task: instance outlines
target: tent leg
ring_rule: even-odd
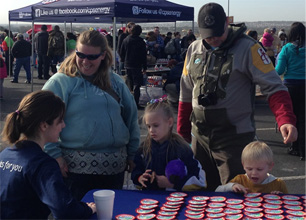
[[[66,24],[66,20],[64,23],[64,38],[65,36],[64,45],[65,51],[64,58],[66,58],[67,54],[66,38],[67,37]]]
[[[113,33],[112,31],[113,39],[113,62],[114,70],[117,74],[116,61],[116,17],[114,17],[113,20]]]
[[[192,21],[192,30],[194,34],[194,21]]]
[[[11,71],[12,73],[11,67],[12,69],[11,60],[11,50],[13,45],[6,45],[8,46],[9,54],[8,52],[9,56],[9,73],[6,74],[10,76],[11,76]],[[11,36],[11,31],[10,20],[9,23],[9,32],[8,34],[9,38],[13,39],[13,36]],[[5,61],[7,58],[8,57],[5,57]],[[11,41],[7,41],[10,42],[11,44]]]
[[[32,35],[32,64],[36,62],[34,61],[33,60],[35,56],[34,55],[35,52],[34,51],[34,45],[35,47],[34,42],[35,33],[34,26],[34,22],[32,19],[32,33],[31,33]],[[34,68],[34,64],[31,68],[31,92],[33,92],[33,84]]]

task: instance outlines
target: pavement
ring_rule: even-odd
[[[306,194],[305,187],[306,182],[305,165],[305,161],[300,161],[298,156],[292,156],[287,154],[287,146],[283,144],[281,135],[275,127],[275,119],[267,104],[264,96],[258,96],[256,100],[255,107],[256,135],[258,139],[267,143],[271,147],[274,154],[274,160],[275,164],[271,173],[275,176],[283,179],[286,183],[289,193],[296,194]],[[24,83],[26,79],[24,70],[22,70],[19,76],[19,83],[11,83],[10,80],[13,79],[9,77],[4,80],[4,99],[0,101],[0,127],[2,132],[2,130],[5,118],[7,114],[16,110],[19,103],[26,94],[36,90],[40,90],[46,81],[44,80],[37,79],[37,71],[35,70],[33,74],[34,75],[33,84],[26,84]],[[144,139],[147,133],[145,126],[141,125],[141,140]],[[141,119],[143,114],[143,110],[138,111],[140,125],[141,124]],[[0,150],[8,145],[0,141]],[[174,113],[177,113],[176,108]],[[240,161],[240,158],[236,159]]]

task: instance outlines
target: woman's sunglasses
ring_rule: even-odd
[[[95,60],[99,58],[103,53],[97,54],[89,54],[87,55],[83,53],[79,52],[76,50],[76,54],[80,59],[84,59],[87,58],[89,60]]]

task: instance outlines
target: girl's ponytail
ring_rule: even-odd
[[[20,117],[20,113],[17,109],[16,111],[9,114],[6,118],[5,125],[2,132],[2,140],[11,144],[16,143],[20,138],[21,133],[20,128],[20,122],[19,124]]]

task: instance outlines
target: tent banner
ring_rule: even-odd
[[[75,7],[71,6],[73,7],[60,7],[56,8],[52,7],[41,7],[39,8],[33,7],[34,13],[34,18],[41,18],[48,17],[52,19],[52,17],[61,17],[80,16],[88,16],[93,15],[91,16],[100,15],[111,15],[113,12],[111,7],[104,6],[102,7],[93,7],[83,6]]]
[[[174,16],[180,18],[182,14],[182,11],[174,9],[167,9],[167,10],[160,8],[138,7],[140,6],[134,5],[136,6],[132,6],[131,10],[133,15],[135,16],[139,16],[143,15],[148,16],[152,15],[153,16],[159,15],[164,16]]]

